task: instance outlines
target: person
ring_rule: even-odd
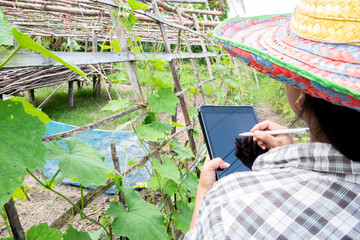
[[[269,121],[258,123],[251,131],[255,133],[253,139],[263,149],[269,149],[269,151],[257,157],[250,172],[237,172],[215,181],[215,169],[230,167],[221,158],[206,159],[201,174],[196,197],[195,207],[189,231],[184,239],[360,239],[360,149],[359,144],[360,126],[360,0],[301,0],[292,16],[271,16],[229,19],[215,28],[215,36],[230,54],[240,59],[257,70],[285,83],[288,102],[294,113],[304,120],[310,129],[310,142],[293,144],[289,135],[269,135],[263,130],[276,130],[284,127]]]

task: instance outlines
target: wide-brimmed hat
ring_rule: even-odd
[[[255,69],[266,74],[271,77],[290,85],[294,85],[303,90],[311,96],[321,98],[333,103],[349,107],[360,111],[360,0],[299,0],[299,4],[292,15],[263,16],[248,18],[237,17],[226,20],[215,28],[214,35],[219,42],[232,56],[236,57]]]

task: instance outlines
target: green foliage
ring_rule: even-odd
[[[164,225],[164,220],[163,216],[159,211],[157,207],[144,201],[142,197],[139,193],[135,191],[131,188],[124,188],[123,191],[128,208],[127,211],[121,203],[117,202],[111,202],[110,207],[107,211],[107,214],[115,217],[115,218],[112,224],[114,233],[116,237],[125,236],[131,239],[137,240],[148,239],[167,239],[167,234],[166,229]]]
[[[101,109],[102,110],[106,110],[116,112],[114,111],[119,111],[123,110],[127,108],[130,102],[131,101],[127,98],[118,98],[120,99],[110,101],[106,106]]]
[[[25,177],[27,168],[32,171],[39,169],[41,170],[45,164],[45,159],[46,149],[42,142],[42,138],[45,134],[46,128],[45,124],[36,116],[29,115],[24,110],[22,103],[17,101],[6,100],[4,101],[0,101],[0,110],[1,114],[0,123],[0,129],[1,133],[0,138],[0,208],[8,201],[17,187],[21,187]]]
[[[78,231],[70,225],[69,226],[66,232],[63,237],[64,240],[92,240],[89,233],[88,232]]]
[[[43,123],[48,124],[49,120],[50,121],[52,120],[44,113],[40,110],[36,109],[33,105],[29,103],[22,98],[16,97],[10,99],[13,101],[17,101],[22,103],[24,107],[25,112],[33,116],[37,116]]]
[[[162,160],[163,164],[161,164],[160,160],[156,159],[153,160],[153,164],[152,165],[154,169],[158,172],[161,177],[165,177],[171,179],[177,183],[180,179],[180,175],[178,169],[173,160],[168,157],[164,155],[162,158]]]
[[[46,240],[50,239],[55,240],[60,240],[62,237],[63,233],[59,230],[49,227],[47,223],[41,223],[36,226],[32,226],[26,233],[26,239],[29,240]]]
[[[175,115],[176,107],[176,105],[179,101],[178,97],[173,93],[172,89],[168,88],[162,88],[158,90],[158,96],[154,95],[152,95],[148,96],[149,106],[159,113],[162,112],[169,113],[167,114]]]
[[[99,151],[87,144],[76,139],[69,138],[63,140],[67,146],[69,150],[68,151],[62,146],[57,142],[50,142],[46,144],[48,148],[49,152],[47,155],[47,159],[52,160],[59,160],[59,168],[61,172],[64,177],[69,177],[76,178],[82,185],[86,187],[90,185],[106,185],[107,175],[115,171],[116,171],[104,162],[104,156],[98,152]]]
[[[172,139],[172,144],[173,146],[172,150],[176,152],[180,158],[186,159],[194,157],[193,153],[188,149],[181,145],[178,141],[174,139],[173,141]]]
[[[199,181],[199,180],[194,172],[188,172],[185,177],[182,178],[180,188],[181,191],[191,197],[195,197],[196,196],[197,188]]]
[[[161,138],[164,138],[165,134],[171,131],[173,127],[172,125],[165,123],[163,123],[156,121],[148,124],[142,125],[136,129],[137,132],[140,138],[142,138],[148,141],[156,141]]]
[[[194,204],[191,205],[186,202],[182,201],[177,201],[176,204],[178,211],[176,211],[176,210],[172,212],[172,217],[174,221],[174,224],[176,229],[180,229],[183,233],[185,233],[189,230],[192,217],[194,209]]]

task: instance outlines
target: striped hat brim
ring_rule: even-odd
[[[236,57],[257,70],[266,74],[271,77],[290,85],[294,85],[303,90],[312,96],[322,98],[330,102],[353,108],[360,112],[360,46],[344,44],[332,44],[319,42],[302,38],[291,31],[290,26],[290,22],[291,14],[278,16],[262,16],[250,18],[234,18],[226,20],[214,30],[214,36],[220,43],[232,56]]]

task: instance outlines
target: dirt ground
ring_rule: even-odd
[[[62,198],[47,190],[41,189],[28,194],[30,201],[26,200],[22,202],[17,200],[15,201],[23,228],[26,231],[32,226],[46,221],[49,225],[56,219],[66,210],[70,207],[70,204],[63,200]],[[113,198],[113,195],[102,194],[101,196],[91,203],[92,208],[88,206],[85,209],[85,214],[96,220],[100,219],[100,215],[99,212],[105,212]],[[268,119],[276,122],[280,122],[280,116],[275,113],[271,107],[260,103],[256,108],[260,121]],[[75,202],[80,199],[80,188],[61,184],[53,188],[57,191],[68,197],[71,201]],[[98,230],[99,226],[94,224],[87,220],[83,220],[78,216],[70,223],[73,227],[79,230],[92,232]],[[28,176],[25,180],[25,184],[34,189],[39,189],[39,184],[34,179]],[[1,217],[0,222],[0,238],[8,237],[8,233]],[[89,190],[84,190],[85,195]],[[66,231],[66,227],[62,229],[62,231]],[[183,120],[179,120],[181,123]]]

